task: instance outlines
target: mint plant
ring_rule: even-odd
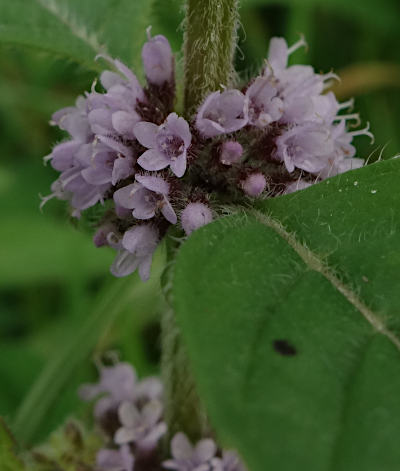
[[[396,438],[400,429],[398,287],[400,260],[397,210],[399,159],[370,163],[356,152],[354,137],[374,138],[367,123],[363,127],[350,99],[341,103],[330,89],[337,76],[334,72],[318,73],[310,65],[289,65],[289,58],[307,44],[303,37],[293,44],[280,37],[271,38],[262,69],[245,81],[238,78],[233,66],[239,20],[238,0],[187,0],[185,8],[183,77],[167,37],[148,27],[146,40],[118,46],[115,38],[107,45],[107,32],[116,25],[107,17],[102,27],[68,15],[68,2],[40,0],[36,4],[68,26],[73,37],[69,51],[78,57],[101,75],[74,105],[54,112],[51,122],[65,132],[65,140],[55,145],[45,160],[59,173],[42,205],[54,197],[66,201],[72,218],[85,219],[85,213],[94,208],[93,241],[97,248],[109,247],[116,252],[110,273],[123,278],[137,271],[143,283],[150,282],[153,256],[163,246],[167,258],[161,278],[166,304],[162,319],[162,376],[138,379],[132,365],[117,361],[99,366],[99,382],[80,387],[80,398],[94,402],[94,438],[76,462],[65,460],[69,453],[31,453],[24,464],[40,471],[53,462],[62,469],[137,471],[172,469],[178,471],[263,471],[267,469],[321,471],[398,470],[400,453]],[[6,439],[0,455],[11,469],[23,469],[5,427],[0,430]],[[127,2],[137,37],[145,37],[146,24],[135,14],[137,7]],[[61,40],[49,46],[65,54],[67,49]],[[99,41],[97,29],[106,35]]]

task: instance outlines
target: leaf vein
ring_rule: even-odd
[[[54,0],[36,0],[36,3],[51,14],[68,28],[74,36],[86,43],[94,51],[95,55],[99,54],[100,52],[105,53],[105,48],[100,43],[95,33],[88,33],[87,29],[75,19],[73,17],[69,11],[68,13],[66,6],[62,7]]]
[[[253,213],[259,222],[274,230],[280,236],[291,246],[309,268],[319,273],[327,279],[335,289],[343,295],[349,303],[355,307],[378,333],[387,337],[389,341],[393,343],[400,352],[400,340],[386,325],[380,317],[375,314],[357,295],[353,290],[339,279],[339,278],[321,258],[306,246],[298,241],[293,233],[288,232],[280,222],[264,214],[257,210],[254,210]]]

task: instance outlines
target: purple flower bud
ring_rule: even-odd
[[[151,27],[147,30],[148,36],[148,42],[145,43],[142,50],[142,58],[144,66],[146,78],[147,78],[148,82],[159,86],[166,82],[173,82],[173,57],[170,45],[167,39],[163,35],[158,35],[152,38],[150,32]]]
[[[181,217],[181,223],[184,230],[187,235],[189,235],[195,230],[206,224],[210,223],[213,219],[211,210],[205,204],[198,202],[193,203],[189,203],[186,207],[182,212]]]
[[[221,149],[220,158],[220,162],[225,165],[231,165],[240,161],[243,153],[243,149],[240,143],[236,141],[227,141],[222,144]]]
[[[94,235],[93,238],[94,245],[99,248],[100,247],[104,246],[109,245],[108,240],[108,236],[110,233],[114,233],[116,229],[115,228],[113,224],[105,224],[101,226],[100,226]]]
[[[243,190],[247,195],[252,197],[256,197],[260,196],[263,191],[265,190],[266,186],[266,179],[262,173],[253,173],[248,176],[245,180],[241,181],[241,185]]]
[[[137,269],[142,280],[147,281],[150,274],[152,256],[158,244],[159,236],[157,229],[151,225],[135,226],[125,232],[122,241],[122,246],[115,259],[111,267],[111,271],[114,276],[121,277],[126,276],[132,273]]]

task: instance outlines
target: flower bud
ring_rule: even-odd
[[[256,197],[260,196],[263,191],[265,190],[266,186],[266,179],[262,173],[257,172],[249,175],[245,180],[241,181],[241,185],[243,190],[247,195],[252,197]]]
[[[113,224],[108,223],[100,226],[97,230],[93,237],[93,241],[95,246],[99,248],[100,247],[104,246],[109,245],[108,238],[109,234],[114,232],[115,228]]]
[[[195,230],[211,222],[213,218],[210,208],[204,204],[199,202],[189,203],[186,207],[182,212],[181,217],[181,223],[184,230],[187,235],[189,235]]]
[[[225,165],[231,165],[239,162],[241,158],[243,153],[243,149],[240,143],[236,141],[227,141],[222,144],[221,149],[220,158],[220,162]]]
[[[173,57],[170,45],[167,39],[163,35],[158,35],[152,38],[150,33],[150,29],[148,29],[148,42],[145,43],[142,50],[142,58],[146,77],[149,83],[160,86],[167,82],[173,82]]]

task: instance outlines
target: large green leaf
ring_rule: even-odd
[[[212,423],[224,444],[238,448],[251,471],[274,469],[281,471],[394,471],[400,468],[400,449],[397,438],[400,432],[400,341],[398,335],[400,316],[400,257],[399,206],[400,160],[392,160],[347,173],[297,193],[261,203],[259,210],[229,216],[205,227],[193,234],[180,250],[175,268],[174,303],[200,392],[208,408]]]
[[[94,61],[94,57],[100,52],[107,52],[122,59],[130,65],[139,66],[139,55],[141,47],[145,39],[145,29],[151,22],[152,0],[15,0],[11,2],[7,0],[0,0],[0,43],[33,47],[67,58],[95,71],[100,70],[100,66]]]

